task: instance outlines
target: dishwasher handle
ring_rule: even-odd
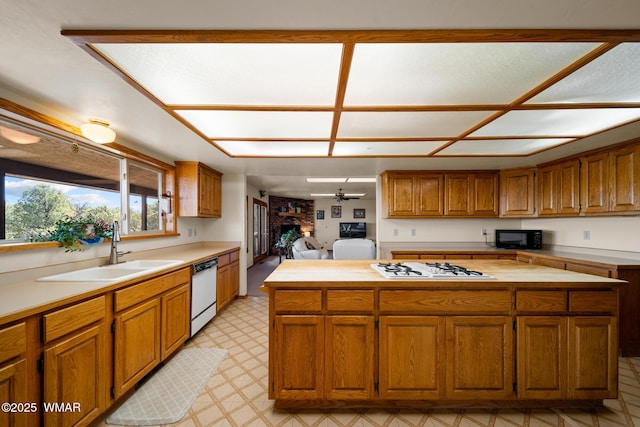
[[[206,270],[209,269],[217,267],[218,263],[218,258],[216,257],[214,258],[207,259],[197,263],[193,264],[193,273],[196,274]]]

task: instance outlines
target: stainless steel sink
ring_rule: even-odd
[[[102,281],[107,282],[127,279],[142,275],[169,267],[181,264],[184,261],[176,260],[135,260],[117,264],[90,268],[38,278],[37,281],[69,281],[73,282],[78,281]]]

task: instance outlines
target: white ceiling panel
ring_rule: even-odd
[[[329,138],[331,131],[333,112],[291,112],[269,111],[234,111],[180,110],[176,112],[210,138],[293,138],[297,139],[316,138]]]
[[[590,109],[572,110],[568,109],[550,110],[526,110],[512,111],[502,116],[468,136],[572,136],[585,135],[609,128],[636,119],[640,119],[640,108],[619,109],[613,108],[605,109],[599,108],[597,109]]]
[[[507,139],[485,140],[465,140],[459,141],[440,151],[435,155],[453,155],[457,156],[478,155],[526,155],[570,141],[570,138],[541,138],[539,139]]]
[[[579,103],[602,102],[640,102],[640,44],[634,43],[624,43],[611,50],[531,99],[527,102],[531,104],[540,103]]]
[[[425,155],[435,150],[446,143],[446,141],[386,141],[382,142],[378,141],[370,142],[364,141],[352,142],[336,141],[333,151],[333,156],[382,156],[405,155]]]
[[[220,141],[215,143],[217,144],[231,155],[236,156],[256,156],[279,157],[324,157],[328,154],[329,142],[288,141],[284,142],[228,141]]]
[[[338,133],[338,138],[373,138],[377,137],[388,138],[400,138],[423,137],[427,138],[442,137],[454,137],[460,135],[468,128],[488,117],[495,112],[491,111],[421,112],[406,111],[404,112],[345,112],[341,115]]]
[[[595,48],[599,44],[591,43],[419,43],[415,44],[358,44],[355,48],[344,104],[349,106],[356,105],[440,105],[469,104],[508,104]]]
[[[185,44],[97,44],[98,48],[165,104],[260,105],[334,105],[342,50],[342,44]]]

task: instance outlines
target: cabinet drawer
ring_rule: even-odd
[[[160,294],[181,284],[190,283],[190,268],[185,268],[175,272],[163,275],[117,291],[114,294],[114,306],[116,312],[144,301],[152,297]]]
[[[616,291],[569,291],[569,310],[573,312],[599,312],[616,313],[618,309],[618,296]]]
[[[234,251],[229,254],[229,262],[231,262],[238,261],[239,257],[239,251]]]
[[[26,352],[26,324],[24,322],[1,329],[0,330],[0,363],[10,359]]]
[[[339,311],[346,312],[359,311],[357,312],[366,311],[371,312],[374,308],[374,290],[327,290],[327,311]]]
[[[48,314],[44,315],[44,342],[47,343],[88,325],[100,320],[105,317],[106,300],[104,295],[99,297],[58,310]]]
[[[442,313],[475,314],[480,313],[509,314],[511,310],[512,298],[510,290],[462,290],[458,291],[444,290],[381,290],[379,295],[381,312],[396,313],[420,313],[431,314]]]
[[[516,307],[518,311],[535,312],[564,312],[567,308],[567,295],[566,291],[517,291],[516,296]]]
[[[290,312],[294,311],[299,312],[320,312],[322,309],[322,290],[277,290],[275,293],[275,298],[274,303],[276,312]]]
[[[533,264],[555,268],[564,270],[565,268],[565,262],[563,261],[551,259],[539,258],[533,258]]]
[[[230,263],[230,255],[228,252],[227,254],[219,255],[218,258],[218,267],[221,267],[226,265]]]
[[[602,267],[580,264],[568,262],[566,265],[566,269],[571,271],[588,274],[594,275],[602,277],[610,278],[612,277],[612,273],[610,269],[605,267]]]

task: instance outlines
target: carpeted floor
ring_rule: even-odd
[[[279,264],[279,256],[271,256],[258,263],[251,266],[247,271],[247,296],[254,296],[267,297],[267,294],[259,290],[260,286],[263,284],[264,280]]]

